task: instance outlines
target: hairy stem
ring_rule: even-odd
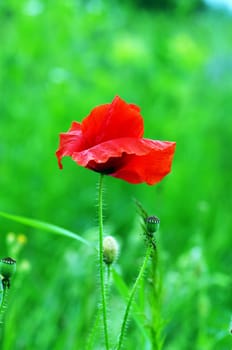
[[[0,278],[1,287],[0,288],[0,348],[3,348],[4,340],[4,331],[3,327],[4,319],[4,315],[6,307],[6,303],[8,291],[7,281],[3,279]]]
[[[99,184],[98,201],[98,205],[99,233],[99,258],[100,280],[101,294],[102,310],[103,324],[105,343],[105,350],[109,350],[108,328],[107,323],[107,317],[106,300],[105,285],[104,280],[104,276],[103,255],[103,206],[102,202],[103,182],[103,176],[101,173],[100,178]]]
[[[146,268],[148,262],[150,257],[151,252],[151,248],[149,247],[146,252],[143,263],[141,267],[138,275],[131,291],[125,311],[123,320],[120,333],[118,342],[116,348],[116,350],[120,350],[122,346],[123,340],[125,334],[126,326],[128,320],[130,308],[136,291],[139,284],[142,278]]]
[[[3,283],[3,287],[0,291],[1,295],[0,304],[0,325],[3,322],[4,310],[6,306],[7,289],[6,285]],[[3,281],[0,281],[1,284],[2,282]]]

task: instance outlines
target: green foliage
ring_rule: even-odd
[[[231,340],[229,333],[231,302],[231,214],[232,196],[231,175],[232,169],[231,146],[232,132],[231,113],[232,109],[231,90],[231,19],[225,15],[207,12],[178,17],[173,13],[148,13],[136,8],[125,8],[116,2],[98,1],[9,0],[0,2],[0,35],[1,39],[0,62],[0,147],[1,163],[0,186],[0,211],[47,222],[78,233],[81,238],[96,245],[96,184],[98,177],[95,173],[78,167],[68,158],[64,160],[64,169],[59,171],[54,154],[58,144],[58,133],[68,129],[72,120],[80,120],[89,113],[93,106],[111,101],[116,94],[140,106],[145,120],[145,137],[177,141],[177,148],[172,173],[161,183],[153,187],[144,185],[134,186],[109,177],[105,179],[105,211],[106,233],[115,236],[120,243],[121,253],[115,268],[121,280],[114,276],[111,305],[115,311],[111,316],[110,329],[114,338],[118,334],[121,317],[123,313],[127,288],[133,284],[143,255],[143,240],[132,198],[138,198],[148,210],[150,215],[157,215],[161,221],[157,244],[159,250],[163,282],[161,309],[164,321],[164,348],[168,350],[191,349],[222,350],[230,348]],[[62,235],[43,234],[44,226],[31,227],[0,217],[0,257],[11,256],[17,260],[17,271],[12,280],[8,295],[8,305],[0,348],[4,350],[23,349],[63,350],[84,349],[99,302],[96,294],[98,277],[94,249],[75,240],[69,240]],[[133,310],[133,320],[128,324],[126,349],[148,348],[147,327],[142,337],[140,324],[150,325],[145,308],[147,291],[142,286]],[[101,332],[98,332],[93,350],[101,349]],[[149,276],[144,280],[144,286],[149,286]]]
[[[27,218],[21,216],[13,215],[6,213],[0,212],[0,216],[22,224],[31,227],[44,231],[45,231],[56,234],[65,236],[81,242],[85,244],[86,245],[90,245],[90,243],[86,240],[80,236],[72,232],[52,224],[33,219]]]
[[[123,2],[126,3],[139,9],[153,10],[173,12],[177,14],[189,14],[201,10],[205,8],[203,0],[187,0],[189,1],[181,0],[127,0]]]

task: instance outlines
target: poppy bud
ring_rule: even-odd
[[[117,242],[114,237],[110,236],[106,236],[103,241],[103,260],[107,265],[111,265],[117,258],[119,250],[119,247]]]
[[[13,259],[9,257],[8,257],[0,260],[0,273],[3,277],[4,279],[8,280],[12,277],[16,270],[16,260]]]
[[[154,216],[150,216],[146,218],[145,221],[147,232],[150,234],[157,232],[159,228],[160,220],[158,217]]]

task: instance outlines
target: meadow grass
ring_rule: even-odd
[[[95,105],[110,102],[116,94],[140,106],[145,122],[145,137],[156,139],[177,141],[177,146],[172,173],[158,186],[131,185],[109,177],[105,178],[104,207],[105,234],[115,235],[120,244],[120,255],[112,273],[109,322],[109,331],[112,338],[117,338],[129,288],[133,285],[143,258],[145,248],[133,198],[138,198],[152,215],[157,215],[161,221],[157,242],[160,255],[161,299],[159,305],[154,301],[149,271],[139,289],[133,306],[125,340],[125,349],[153,349],[150,343],[156,329],[150,320],[158,309],[162,314],[162,333],[165,350],[229,350],[232,341],[229,331],[232,304],[231,293],[231,246],[232,162],[231,151],[232,125],[231,121],[232,103],[231,95],[232,81],[231,17],[221,13],[201,12],[186,16],[178,16],[173,13],[148,12],[112,3],[71,1],[9,1],[0,5],[1,26],[0,77],[1,94],[0,107],[0,147],[1,163],[0,186],[0,211],[44,221],[59,226],[78,234],[90,243],[90,247],[80,242],[46,232],[42,229],[0,218],[0,258],[12,255],[17,261],[17,271],[8,294],[7,309],[1,333],[0,346],[1,350],[63,350],[84,349],[94,322],[99,303],[99,291],[96,251],[91,246],[97,246],[96,174],[76,166],[69,158],[64,160],[64,170],[59,171],[54,153],[58,145],[58,133],[67,130],[73,120],[81,121]],[[96,335],[93,350],[102,349],[103,334],[101,329]]]

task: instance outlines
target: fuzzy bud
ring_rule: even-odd
[[[12,277],[16,270],[16,260],[13,259],[9,257],[5,258],[0,259],[0,273],[3,277],[4,279],[8,280]]]
[[[146,218],[145,221],[147,232],[150,234],[157,232],[159,228],[160,220],[158,217],[154,216],[150,216]]]
[[[103,241],[103,258],[104,262],[108,265],[111,265],[117,258],[119,250],[119,247],[117,242],[114,237],[110,236],[106,236]]]

